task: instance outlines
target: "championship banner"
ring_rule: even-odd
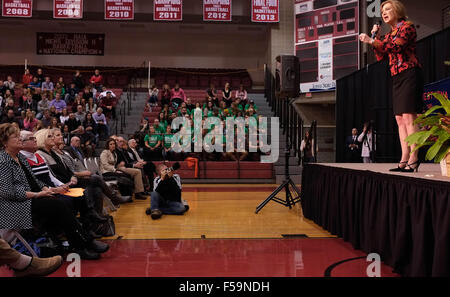
[[[203,0],[203,20],[206,21],[231,21],[231,11],[232,7],[231,4],[231,0]]]
[[[28,18],[32,17],[32,0],[3,0],[2,3],[2,16],[5,17],[28,17]]]
[[[43,33],[39,32],[35,35],[37,36],[36,51],[38,55],[104,55],[104,46],[105,34],[76,33]]]
[[[269,22],[267,23],[275,22],[279,22],[279,0],[252,0],[252,22]]]
[[[157,21],[181,21],[182,19],[182,0],[154,0],[154,20]]]
[[[105,20],[133,20],[134,18],[134,0],[105,0]]]
[[[53,18],[60,19],[81,19],[83,16],[83,0],[53,0]]]

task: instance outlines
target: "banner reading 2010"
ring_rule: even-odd
[[[279,22],[279,0],[252,0],[252,22],[269,22],[267,23],[275,22]]]
[[[134,0],[105,0],[105,19],[108,20],[133,20],[134,18]]]
[[[154,0],[154,20],[157,21],[181,21],[182,19],[182,0]]]
[[[203,0],[203,20],[206,21],[231,21],[231,0]]]

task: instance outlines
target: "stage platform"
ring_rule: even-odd
[[[379,253],[383,262],[394,268],[395,272],[405,276],[450,276],[450,178],[441,175],[439,164],[421,164],[418,173],[403,173],[389,172],[389,168],[394,168],[398,164],[322,164],[314,163],[304,165],[302,176],[302,206],[304,216],[330,232],[348,241],[356,248],[368,253]]]

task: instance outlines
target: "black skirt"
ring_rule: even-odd
[[[392,77],[393,87],[393,109],[394,115],[400,115],[404,113],[410,113],[408,114],[418,113],[422,113],[424,109],[423,94],[423,87],[424,83],[422,69],[418,67],[414,67],[406,70]]]

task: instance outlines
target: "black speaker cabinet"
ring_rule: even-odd
[[[276,57],[276,72],[275,76],[276,84],[276,93],[281,97],[287,97],[294,98],[299,96],[300,90],[300,66],[298,57],[293,55],[280,55]]]

